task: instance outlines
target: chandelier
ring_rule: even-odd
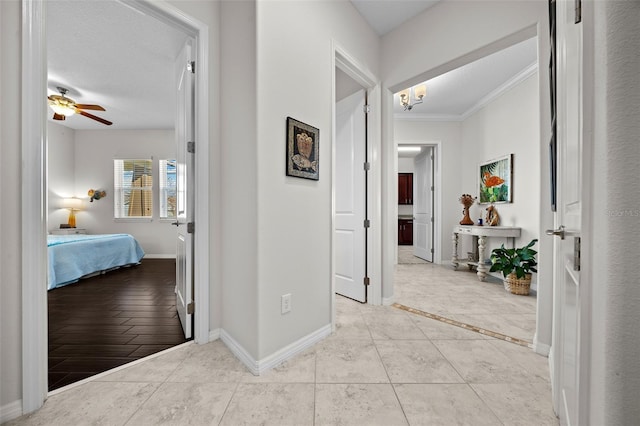
[[[411,111],[414,106],[422,103],[423,99],[426,94],[426,87],[424,84],[409,88],[399,92],[400,104],[403,106],[405,111]],[[413,95],[413,103],[412,100],[412,93]]]

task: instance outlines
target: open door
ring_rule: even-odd
[[[583,86],[582,23],[576,23],[574,1],[557,1],[557,26],[558,42],[557,73],[558,101],[557,114],[558,132],[557,136],[558,174],[557,209],[555,221],[556,229],[547,231],[551,235],[555,235],[554,253],[555,257],[554,268],[555,279],[554,298],[557,302],[554,309],[554,334],[551,355],[554,368],[552,380],[555,408],[563,425],[573,425],[584,424],[585,420],[580,418],[579,394],[585,394],[587,384],[580,380],[580,370],[586,368],[583,362],[584,353],[580,349],[580,336],[585,334],[583,312],[580,307],[584,305],[584,296],[580,284],[580,266],[579,261],[582,215],[582,177],[583,115]]]
[[[361,302],[366,302],[366,288],[365,284],[366,268],[366,239],[364,222],[366,218],[366,183],[364,166],[366,155],[366,121],[364,109],[365,101],[365,90],[359,91],[336,103],[335,180],[335,233],[334,237],[335,251],[335,287],[337,293]]]
[[[193,333],[192,320],[194,307],[193,298],[193,239],[194,225],[193,221],[194,209],[193,195],[194,185],[194,113],[194,65],[191,58],[192,41],[188,40],[176,60],[176,88],[177,92],[175,136],[176,140],[176,182],[177,186],[176,215],[176,221],[172,224],[176,225],[177,248],[176,255],[176,307],[186,339],[192,338]]]
[[[428,147],[424,149],[414,160],[414,192],[413,196],[414,204],[414,228],[413,226],[414,256],[433,263],[433,192],[434,188],[433,183],[433,148]]]

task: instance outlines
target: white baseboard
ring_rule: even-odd
[[[259,373],[264,372],[282,363],[317,343],[331,334],[331,324],[327,324],[327,325],[281,349],[269,356],[259,361]]]
[[[18,400],[0,407],[0,424],[4,424],[4,423],[17,418],[22,415],[22,400]]]
[[[550,352],[550,345],[544,344],[538,341],[537,339],[537,335],[538,334],[534,335],[533,344],[533,350],[537,353],[544,356],[548,357]]]
[[[389,306],[393,304],[395,300],[394,296],[393,296],[386,298],[382,298],[382,304],[385,306]]]
[[[252,374],[259,375],[280,364],[310,347],[331,334],[331,323],[298,340],[261,360],[257,361],[232,337],[224,330],[220,330],[220,338],[237,358],[247,367]]]
[[[259,366],[257,361],[231,336],[223,329],[222,329],[220,333],[220,338],[234,355],[248,368],[251,373],[255,375],[259,375]]]
[[[176,259],[176,255],[174,254],[145,254],[143,258],[144,259]]]
[[[221,335],[221,329],[219,328],[217,329],[211,330],[209,333],[209,342],[211,342],[220,339]]]

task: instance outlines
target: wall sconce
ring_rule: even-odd
[[[88,195],[90,198],[90,202],[92,202],[95,200],[99,200],[102,198],[106,197],[106,191],[102,190],[95,190],[91,189],[88,191]]]
[[[62,207],[70,210],[68,221],[68,227],[72,228],[76,228],[76,222],[75,211],[81,210],[83,204],[81,199],[77,198],[63,198],[62,201]]]
[[[426,94],[426,87],[424,84],[409,88],[404,90],[399,93],[401,106],[402,105],[405,111],[410,111],[414,106],[422,103],[424,98]],[[412,92],[414,101],[411,104],[411,96]]]

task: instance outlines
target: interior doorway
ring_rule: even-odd
[[[436,183],[439,178],[436,165],[437,145],[424,143],[403,143],[398,144],[397,153],[397,180],[398,184],[397,211],[398,230],[396,247],[398,264],[410,264],[433,263],[436,258],[436,223],[439,223],[437,197],[440,189]]]
[[[29,116],[23,114],[23,154],[24,161],[22,190],[26,195],[23,199],[23,258],[31,260],[23,263],[23,321],[23,409],[25,413],[36,410],[42,405],[47,393],[47,335],[46,331],[47,305],[46,287],[43,283],[47,276],[46,230],[47,226],[45,215],[47,187],[46,174],[46,112],[42,100],[47,98],[46,81],[47,75],[46,56],[45,5],[38,1],[24,0],[27,4],[23,9],[24,30],[23,61],[25,72],[23,79],[23,111],[39,111]],[[194,328],[196,342],[207,342],[209,338],[209,306],[208,302],[209,264],[204,260],[209,258],[207,213],[208,209],[208,144],[202,144],[195,160],[196,166],[195,178],[197,191],[195,217],[202,218],[198,234],[194,234],[196,259],[194,259],[195,297],[203,301],[195,313]],[[196,58],[202,58],[195,84],[207,93],[208,82],[208,30],[206,25],[193,19],[182,11],[170,5],[142,1],[129,6],[141,14],[164,23],[172,25],[195,39]],[[208,140],[208,121],[209,97],[203,96],[196,101],[195,124],[197,140]]]

